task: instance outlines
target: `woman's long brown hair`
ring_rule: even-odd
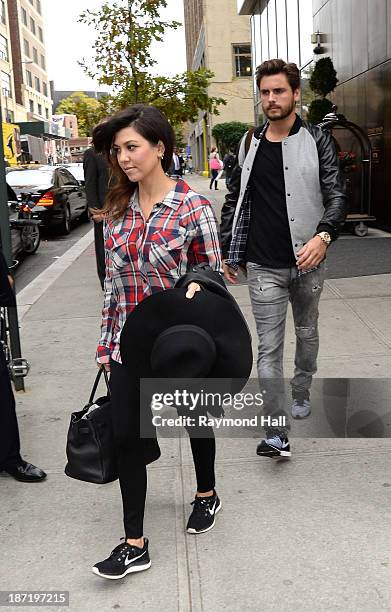
[[[110,172],[109,189],[102,209],[91,209],[93,213],[98,213],[117,219],[123,216],[128,205],[130,199],[137,187],[137,183],[130,181],[126,175],[118,165],[117,156],[112,149],[114,139],[117,132],[126,127],[132,127],[144,138],[155,146],[161,141],[164,146],[164,157],[162,161],[162,167],[165,172],[169,169],[172,163],[172,158],[175,141],[175,135],[173,129],[164,114],[154,106],[143,104],[137,104],[120,111],[98,125],[93,131],[93,146],[95,151],[102,154],[109,164]]]

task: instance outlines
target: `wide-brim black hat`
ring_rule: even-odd
[[[120,347],[122,364],[131,369],[132,373],[141,378],[168,377],[174,378],[195,377],[237,379],[238,384],[234,384],[236,393],[242,388],[250,375],[252,367],[252,356],[251,337],[248,327],[238,306],[227,291],[227,297],[205,290],[196,293],[192,299],[186,298],[186,288],[173,288],[153,294],[141,302],[128,317],[121,333]]]

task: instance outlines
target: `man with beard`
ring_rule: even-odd
[[[312,378],[315,373],[319,343],[318,328],[318,304],[323,286],[324,264],[327,248],[337,237],[346,213],[346,197],[333,141],[329,133],[302,120],[295,112],[295,106],[300,97],[300,74],[296,65],[279,59],[264,61],[257,69],[256,76],[263,111],[267,119],[265,124],[244,136],[239,148],[237,164],[234,168],[222,213],[221,236],[226,280],[237,283],[237,270],[239,266],[246,267],[250,295],[259,341],[257,368],[264,396],[264,412],[272,418],[285,416],[285,426],[266,426],[266,439],[260,441],[257,447],[257,455],[270,457],[291,455],[288,438],[289,420],[284,410],[283,357],[286,318],[289,301],[292,306],[296,337],[295,370],[291,381],[292,395],[291,416],[298,419],[307,417],[311,413],[310,390]]]

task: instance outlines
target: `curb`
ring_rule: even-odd
[[[94,240],[94,230],[93,228],[87,233],[57,260],[32,281],[17,294],[17,301],[19,320],[20,323],[30,309],[42,296],[47,290],[74,262],[91,244]]]

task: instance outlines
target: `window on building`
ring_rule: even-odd
[[[0,5],[0,14],[1,22],[4,24],[6,24],[6,13],[5,4],[5,0],[1,0]]]
[[[42,53],[40,57],[41,62],[41,66],[45,71],[46,69],[45,57]]]
[[[49,117],[49,109],[45,107],[45,115],[48,120]]]
[[[29,43],[25,38],[24,41],[24,52],[27,57],[30,57],[30,50]]]
[[[34,77],[35,89],[36,91],[41,92],[40,81],[38,77],[36,76]]]
[[[264,8],[261,14],[261,40],[262,58],[262,62],[270,59],[269,51],[268,30],[268,24],[267,7]]]
[[[312,2],[312,0],[299,0],[300,12],[299,10],[300,22],[300,56],[301,66],[305,65],[313,59],[313,46],[311,42],[311,35],[313,31]]]
[[[33,113],[34,113],[34,101],[31,99],[29,99],[29,104],[30,112]]]
[[[276,14],[276,10],[275,1],[273,0],[269,2],[267,7],[268,13],[268,19],[269,41],[269,52],[270,58],[277,58],[277,31]]]
[[[41,117],[42,115],[42,105],[38,103],[38,113]]]
[[[33,86],[32,79],[32,75],[31,71],[27,70],[26,69],[26,74],[27,84],[30,88],[31,87]]]
[[[2,35],[0,35],[0,58],[4,60],[4,61],[8,61],[9,59],[8,52],[8,48],[7,39]]]
[[[42,83],[43,90],[43,94],[47,97],[48,95],[48,87],[46,82],[44,80]]]
[[[41,2],[40,0],[36,0],[36,9],[39,14],[41,14]]]
[[[34,6],[34,1],[33,0],[29,0],[31,5]]]
[[[12,110],[8,110],[7,113],[7,121],[10,123],[14,123],[15,121],[15,116],[13,111]]]
[[[27,13],[25,9],[23,8],[21,10],[22,22],[26,27],[27,25]]]
[[[292,0],[286,3],[287,14],[288,32],[288,58],[289,62],[295,62],[299,67],[300,63],[299,33],[298,10],[298,0]]]
[[[43,42],[43,31],[41,27],[39,25],[38,28],[38,36],[40,41]]]
[[[31,32],[35,35],[36,33],[36,27],[34,19],[31,16],[30,18],[30,28]]]
[[[34,46],[33,49],[33,59],[36,64],[38,64],[38,53],[36,48]]]
[[[8,97],[12,97],[11,88],[11,81],[10,76],[7,72],[1,71],[1,85],[3,96]]]
[[[251,56],[251,44],[246,44],[244,45],[234,45],[233,48],[235,68],[235,77],[248,77],[252,75]]]
[[[287,46],[287,33],[286,10],[286,4],[285,0],[276,0],[276,10],[277,32],[277,37],[278,57],[286,61],[288,57]]]

